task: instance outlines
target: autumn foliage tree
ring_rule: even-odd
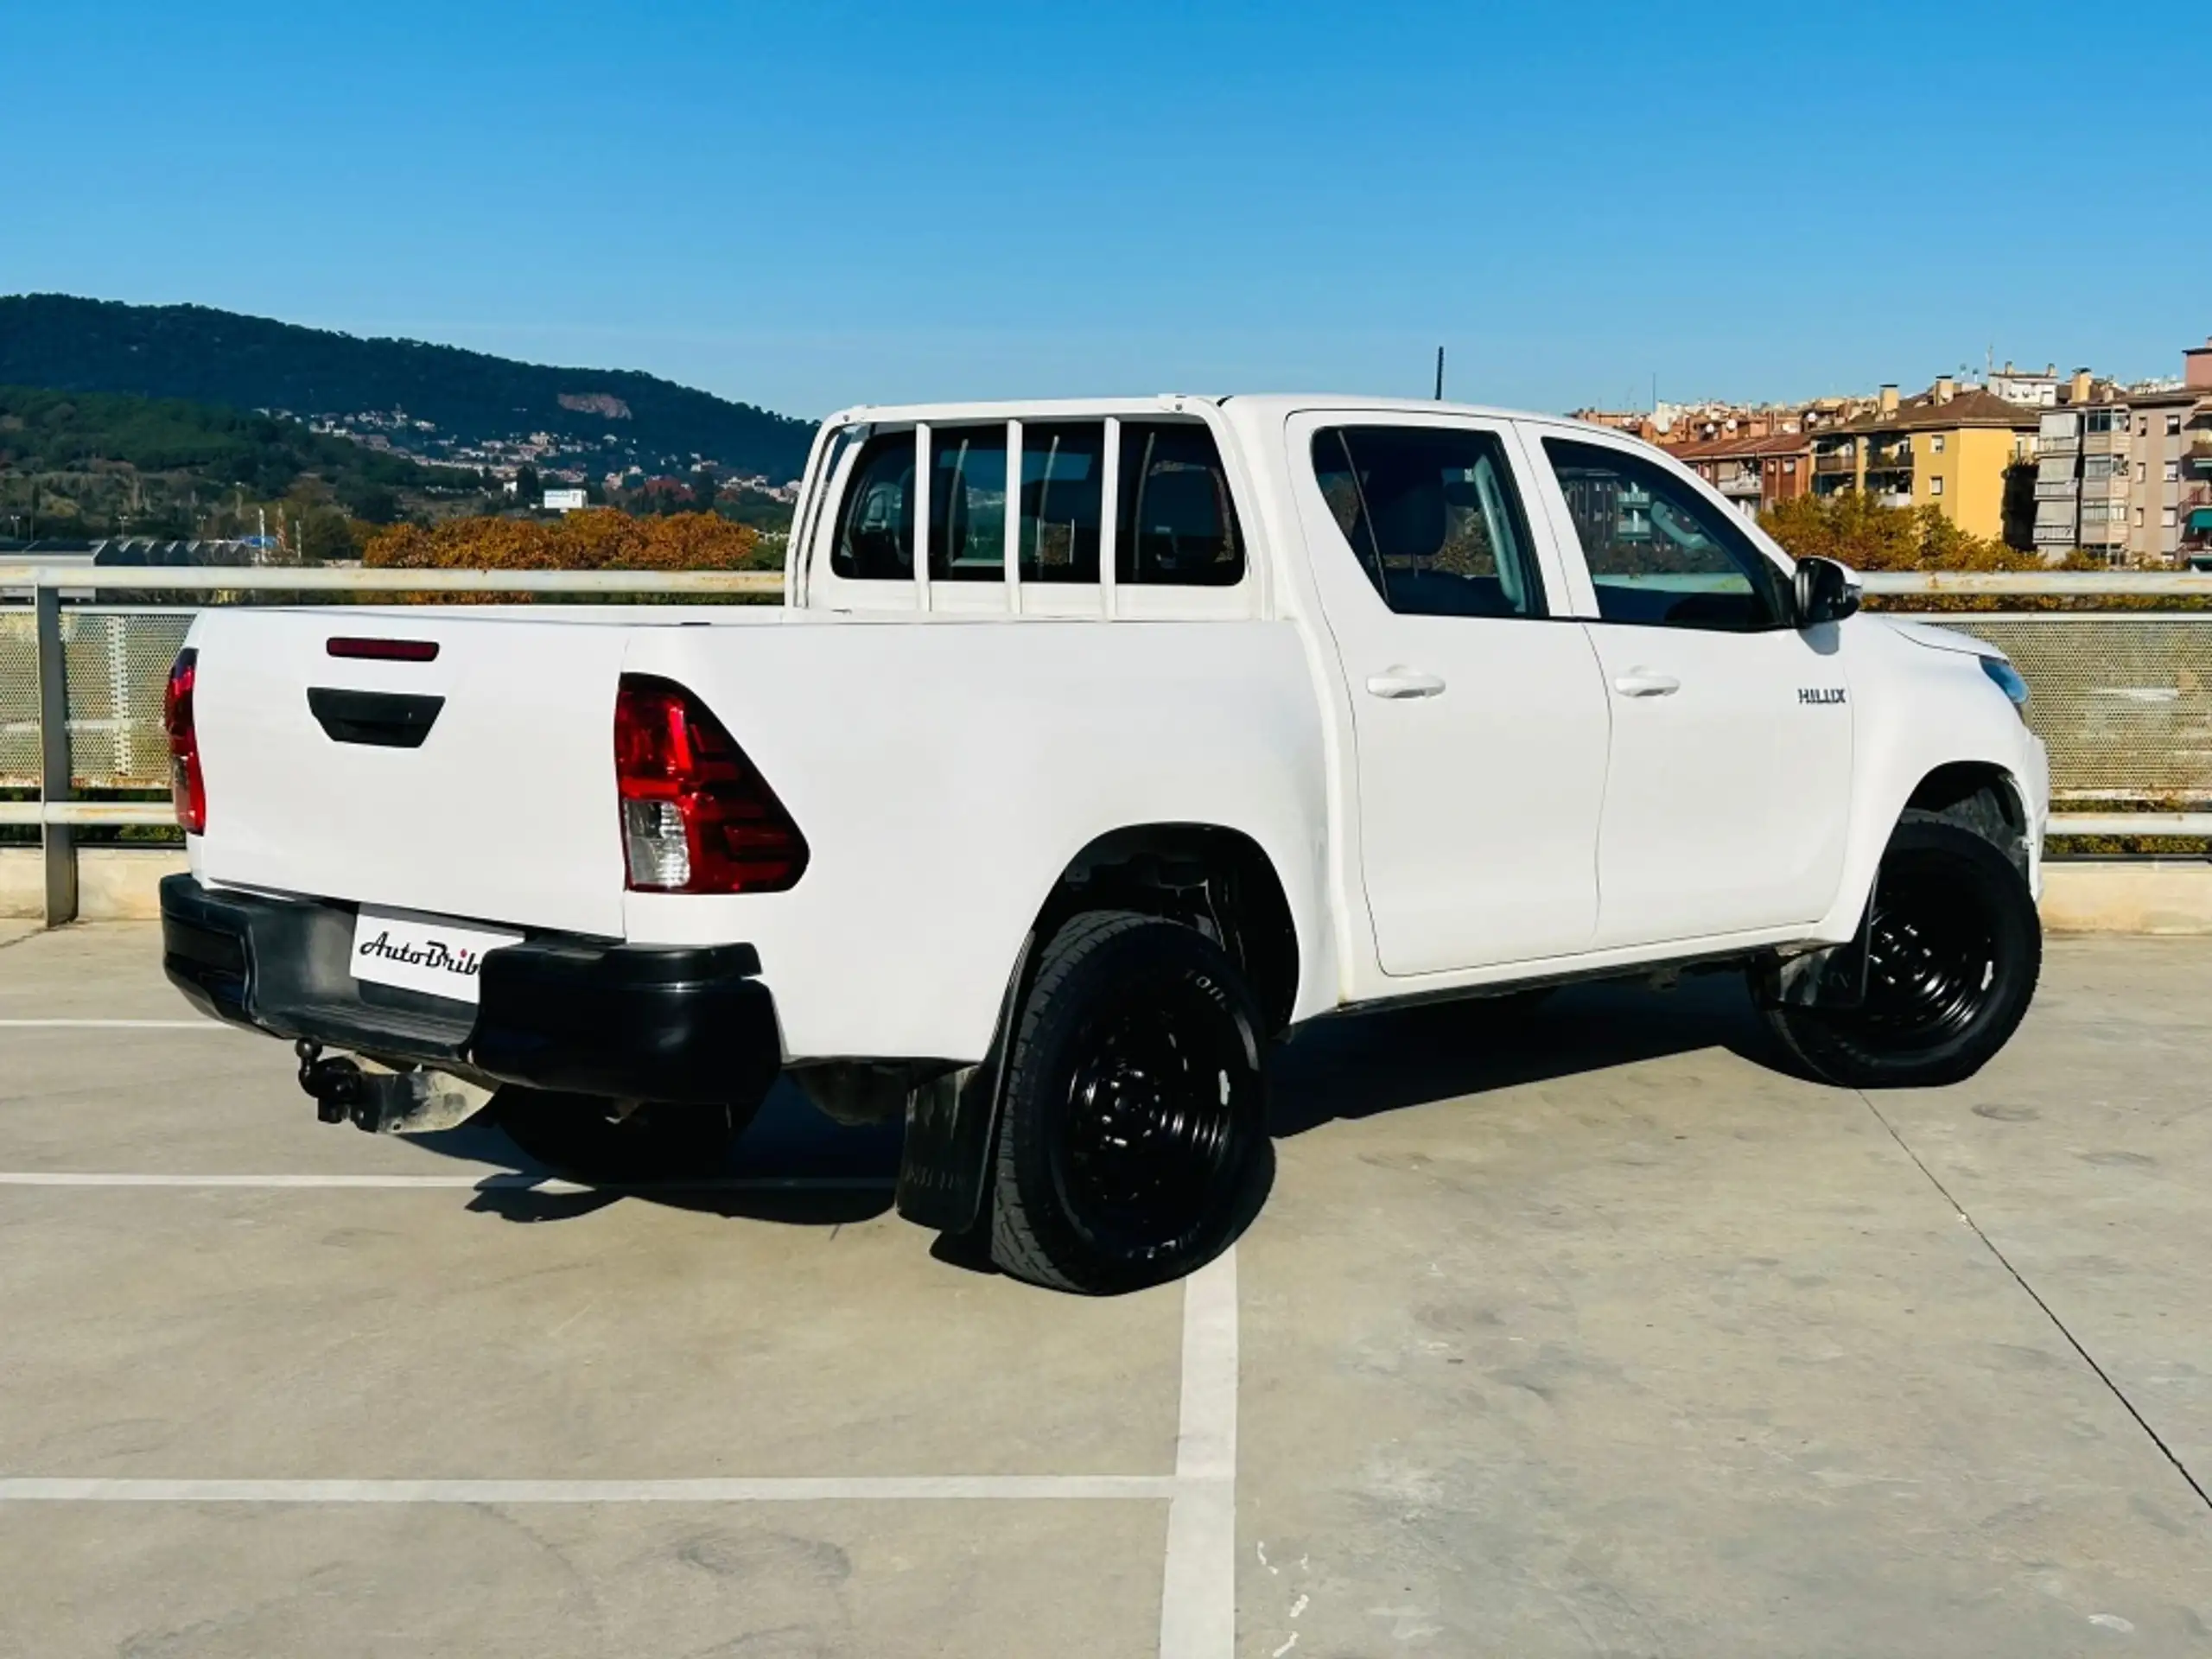
[[[1793,557],[1827,556],[1862,570],[1994,570],[2041,569],[2044,562],[2035,555],[1964,531],[1932,504],[1908,509],[1886,506],[1863,493],[1845,492],[1826,497],[1806,495],[1781,502],[1760,514],[1759,523]]]
[[[426,569],[681,570],[764,568],[754,529],[704,512],[641,518],[604,508],[577,511],[555,521],[490,517],[452,518],[429,527],[399,524],[378,531],[364,549],[364,563],[370,567]]]

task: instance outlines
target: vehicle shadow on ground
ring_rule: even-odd
[[[1281,1140],[1334,1121],[1352,1120],[1517,1085],[1554,1081],[1696,1050],[1722,1048],[1768,1069],[1788,1070],[1785,1056],[1766,1031],[1740,975],[1730,972],[1684,978],[1675,989],[1661,991],[1641,981],[1563,987],[1532,1007],[1518,998],[1446,1002],[1315,1021],[1278,1049],[1271,1071],[1270,1132]]]
[[[821,1116],[794,1085],[779,1082],[721,1168],[701,1171],[694,1182],[543,1189],[529,1182],[566,1182],[571,1173],[551,1168],[524,1154],[486,1113],[454,1130],[407,1137],[412,1143],[447,1157],[491,1166],[486,1183],[473,1195],[468,1210],[518,1224],[553,1222],[586,1216],[615,1203],[637,1201],[721,1217],[798,1225],[834,1226],[872,1219],[890,1209],[899,1161],[900,1135],[898,1125],[845,1128]]]
[[[1449,1002],[1317,1020],[1276,1049],[1270,1061],[1270,1136],[1288,1139],[1333,1121],[1351,1121],[1517,1085],[1553,1081],[1700,1049],[1723,1048],[1764,1067],[1786,1070],[1784,1057],[1765,1032],[1739,975],[1689,976],[1669,992],[1634,981],[1562,988],[1531,1009],[1521,999]],[[530,1184],[565,1180],[567,1175],[525,1156],[495,1123],[481,1118],[449,1132],[409,1137],[416,1146],[492,1169],[469,1210],[521,1224],[569,1220],[629,1200],[723,1217],[796,1225],[833,1226],[874,1219],[890,1210],[901,1147],[899,1126],[843,1127],[820,1115],[793,1084],[779,1083],[721,1169],[704,1172],[697,1183],[547,1190]],[[932,1253],[953,1266],[992,1273],[984,1240],[942,1238]],[[1247,1221],[1259,1211],[1271,1181],[1259,1182]]]

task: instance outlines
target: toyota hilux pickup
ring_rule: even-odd
[[[329,1117],[401,1129],[447,1124],[489,1102],[524,1148],[602,1180],[709,1169],[780,1074],[838,1121],[904,1122],[898,1209],[1045,1286],[1109,1293],[1188,1272],[1247,1220],[1269,1158],[1264,1077],[1270,1041],[1306,1020],[1398,1003],[1507,996],[1590,978],[1744,973],[1789,1065],[1849,1087],[1938,1085],[1971,1074],[2015,1031],[2037,985],[2046,755],[2021,715],[2027,690],[2001,653],[1963,633],[1859,613],[1856,578],[1832,561],[1792,561],[1729,503],[1662,452],[1592,425],[1470,407],[1330,397],[1164,397],[850,409],[821,427],[801,485],[780,607],[207,609],[196,620],[170,685],[169,738],[191,869],[163,887],[165,969],[202,1010],[297,1045],[302,1080]]]

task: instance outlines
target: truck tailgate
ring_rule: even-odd
[[[626,637],[623,626],[464,616],[426,606],[404,611],[207,611],[192,635],[199,657],[195,714],[209,800],[201,870],[215,882],[614,938],[622,935],[624,875],[612,749],[613,717]],[[333,638],[403,640],[436,645],[432,661],[366,660],[331,654]]]

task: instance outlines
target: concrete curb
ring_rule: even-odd
[[[162,878],[188,868],[182,851],[153,848],[94,848],[79,849],[79,915],[85,921],[153,920],[159,917],[158,887]],[[42,856],[36,848],[0,849],[0,918],[41,918],[44,893]]]
[[[2132,860],[2107,861],[2059,861],[2045,864],[2041,909],[2046,929],[2050,932],[2177,935],[2212,935],[2212,861],[2199,860]]]

